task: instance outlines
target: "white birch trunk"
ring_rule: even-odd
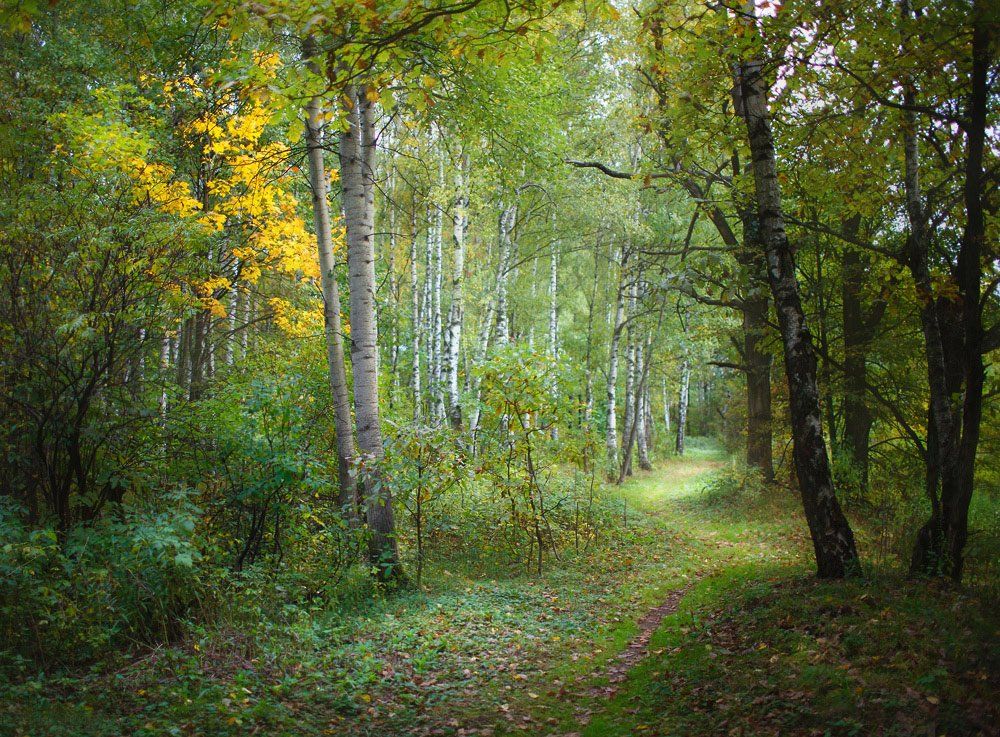
[[[417,250],[417,239],[415,218],[411,218],[410,261],[411,311],[412,334],[411,338],[412,360],[411,383],[413,395],[413,418],[415,423],[419,424],[422,418],[421,353],[421,297],[418,273]]]
[[[680,390],[679,395],[677,431],[675,449],[677,454],[682,456],[685,448],[685,441],[689,396],[690,374],[690,364],[686,357],[682,364]]]
[[[432,416],[434,425],[439,425],[445,418],[445,407],[443,377],[444,351],[443,341],[444,329],[442,306],[443,268],[443,209],[438,202],[434,204],[433,236],[433,259],[434,275],[432,287],[432,325],[433,355],[434,359],[432,371]],[[439,185],[443,186],[443,157],[439,157]]]
[[[469,195],[466,178],[469,165],[469,158],[462,154],[456,176],[457,196],[453,213],[453,244],[451,290],[451,302],[448,315],[447,338],[447,354],[445,364],[447,399],[447,412],[452,427],[456,430],[461,429],[462,419],[459,390],[459,363],[463,316],[463,287],[465,256],[465,241],[468,218]]]
[[[662,381],[663,422],[663,433],[665,437],[669,437],[671,427],[670,422],[671,422],[670,413],[671,405],[668,396],[666,376]]]
[[[382,482],[380,467],[383,451],[379,412],[377,326],[375,319],[374,183],[375,136],[371,105],[362,88],[349,90],[348,130],[341,136],[340,150],[342,194],[347,229],[350,300],[351,351],[354,385],[354,400],[360,468],[358,482],[365,504],[369,534],[369,560],[380,580],[399,579],[402,575],[395,532],[390,486]]]
[[[559,241],[553,241],[550,257],[549,297],[548,352],[553,365],[553,370],[550,389],[553,403],[558,400],[558,384],[556,370],[556,366],[559,356],[558,315],[558,271]],[[558,428],[554,421],[551,430],[551,436],[553,440],[558,440]]]
[[[649,457],[648,446],[649,432],[647,402],[647,382],[643,377],[648,376],[648,368],[647,364],[650,360],[650,348],[648,337],[645,345],[640,344],[636,345],[636,358],[637,370],[640,376],[636,389],[635,407],[636,437],[636,442],[638,462],[641,469],[648,470],[652,468]]]
[[[329,199],[329,179],[325,166],[322,136],[322,112],[319,97],[310,99],[306,109],[306,134],[308,170],[324,307],[324,323],[328,376],[333,402],[340,493],[339,502],[351,520],[356,520],[358,512],[353,468],[355,452],[349,393],[346,374],[339,286],[336,278]],[[309,46],[308,41],[305,46],[308,56]],[[243,340],[248,331],[244,327]],[[313,73],[319,72],[314,66]]]
[[[614,316],[611,326],[612,330],[609,348],[609,367],[606,386],[607,408],[607,425],[605,443],[608,457],[617,469],[618,449],[617,416],[617,392],[619,357],[619,349],[622,327],[624,323],[624,288],[625,273],[623,267],[620,274],[615,303]]]
[[[508,294],[509,274],[513,257],[513,248],[512,234],[517,215],[517,208],[515,203],[507,207],[502,207],[498,230],[499,262],[497,280],[497,344],[504,347],[509,343],[510,333]]]

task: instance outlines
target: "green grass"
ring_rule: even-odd
[[[84,671],[37,674],[0,690],[0,735],[310,735],[457,734],[714,735],[987,734],[1000,717],[994,705],[998,684],[997,617],[971,593],[882,575],[876,580],[819,584],[811,575],[808,540],[797,500],[782,489],[746,496],[707,488],[728,462],[712,447],[695,447],[684,460],[670,459],[614,491],[608,503],[622,511],[619,525],[602,533],[586,552],[550,562],[544,574],[483,578],[442,557],[428,568],[426,589],[380,597],[359,584],[353,597],[335,610],[290,609],[267,620],[194,630],[182,643],[120,655]],[[675,613],[662,620],[643,657],[608,699],[608,666],[638,633],[637,621],[675,589],[692,586]]]

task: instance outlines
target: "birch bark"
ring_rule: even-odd
[[[824,439],[817,381],[817,362],[812,336],[806,324],[795,270],[794,253],[786,234],[773,137],[767,105],[767,86],[765,82],[763,62],[758,57],[740,61],[735,82],[740,92],[741,109],[751,153],[762,245],[766,256],[768,277],[777,313],[783,343],[793,436],[793,453],[800,492],[813,543],[819,577],[840,578],[857,570],[858,559],[853,532],[837,500]],[[749,2],[748,16],[752,24],[754,4]]]
[[[324,308],[324,323],[328,376],[333,402],[339,489],[339,504],[351,520],[357,519],[357,503],[353,467],[355,452],[349,393],[346,373],[339,287],[336,279],[329,200],[329,181],[325,166],[322,136],[322,112],[320,98],[312,97],[306,107],[306,136],[308,171]],[[305,40],[304,53],[307,58],[313,54],[311,41]],[[313,63],[309,61],[313,73],[320,73]]]
[[[342,195],[347,233],[350,300],[351,353],[354,385],[354,400],[359,459],[358,487],[365,504],[369,536],[368,557],[380,581],[400,579],[402,575],[395,532],[390,488],[383,481],[379,467],[383,452],[379,412],[377,330],[375,318],[374,217],[374,163],[376,143],[371,105],[363,87],[349,89],[348,130],[341,135],[340,151]]]

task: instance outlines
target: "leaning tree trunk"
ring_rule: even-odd
[[[469,164],[468,156],[462,154],[456,176],[457,194],[453,215],[453,248],[451,290],[451,302],[448,315],[447,338],[447,353],[445,365],[447,396],[447,413],[452,429],[460,430],[462,425],[462,413],[459,392],[459,360],[464,310],[463,297],[463,289],[465,254],[465,241],[468,218],[469,195],[466,177]]]
[[[740,62],[736,82],[752,157],[756,196],[769,283],[776,308],[783,344],[793,437],[793,453],[800,492],[813,543],[819,577],[842,577],[858,569],[858,559],[853,532],[837,500],[823,433],[817,381],[817,361],[811,335],[807,327],[800,297],[792,249],[786,235],[773,136],[768,113],[762,61],[756,59]]]
[[[328,375],[333,401],[338,471],[339,493],[338,501],[341,509],[346,511],[349,519],[355,520],[358,514],[353,469],[355,453],[349,393],[346,374],[339,288],[336,278],[329,201],[328,178],[326,173],[321,131],[322,113],[319,97],[313,97],[306,107],[306,141],[308,153],[308,171],[321,277],[321,286],[324,304],[324,319]],[[307,41],[305,52],[307,58],[312,55]]]
[[[340,149],[342,194],[347,232],[350,305],[351,349],[360,474],[357,481],[365,503],[369,533],[369,558],[379,580],[401,579],[402,575],[394,526],[392,500],[388,484],[384,483],[379,468],[383,453],[379,413],[377,327],[375,317],[374,196],[374,160],[376,143],[370,102],[362,88],[349,90],[348,130],[341,136]]]

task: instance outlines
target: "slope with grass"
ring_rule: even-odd
[[[821,584],[811,578],[807,539],[796,501],[788,492],[741,484],[718,451],[702,448],[629,482],[620,491],[621,525],[537,577],[482,579],[453,566],[433,569],[424,590],[346,603],[335,613],[294,609],[242,627],[205,629],[169,647],[100,664],[88,671],[35,677],[6,688],[0,713],[0,734],[37,735],[396,735],[550,734],[554,735],[995,734],[998,678],[995,618],[972,593],[908,583],[889,574],[851,583]]]

